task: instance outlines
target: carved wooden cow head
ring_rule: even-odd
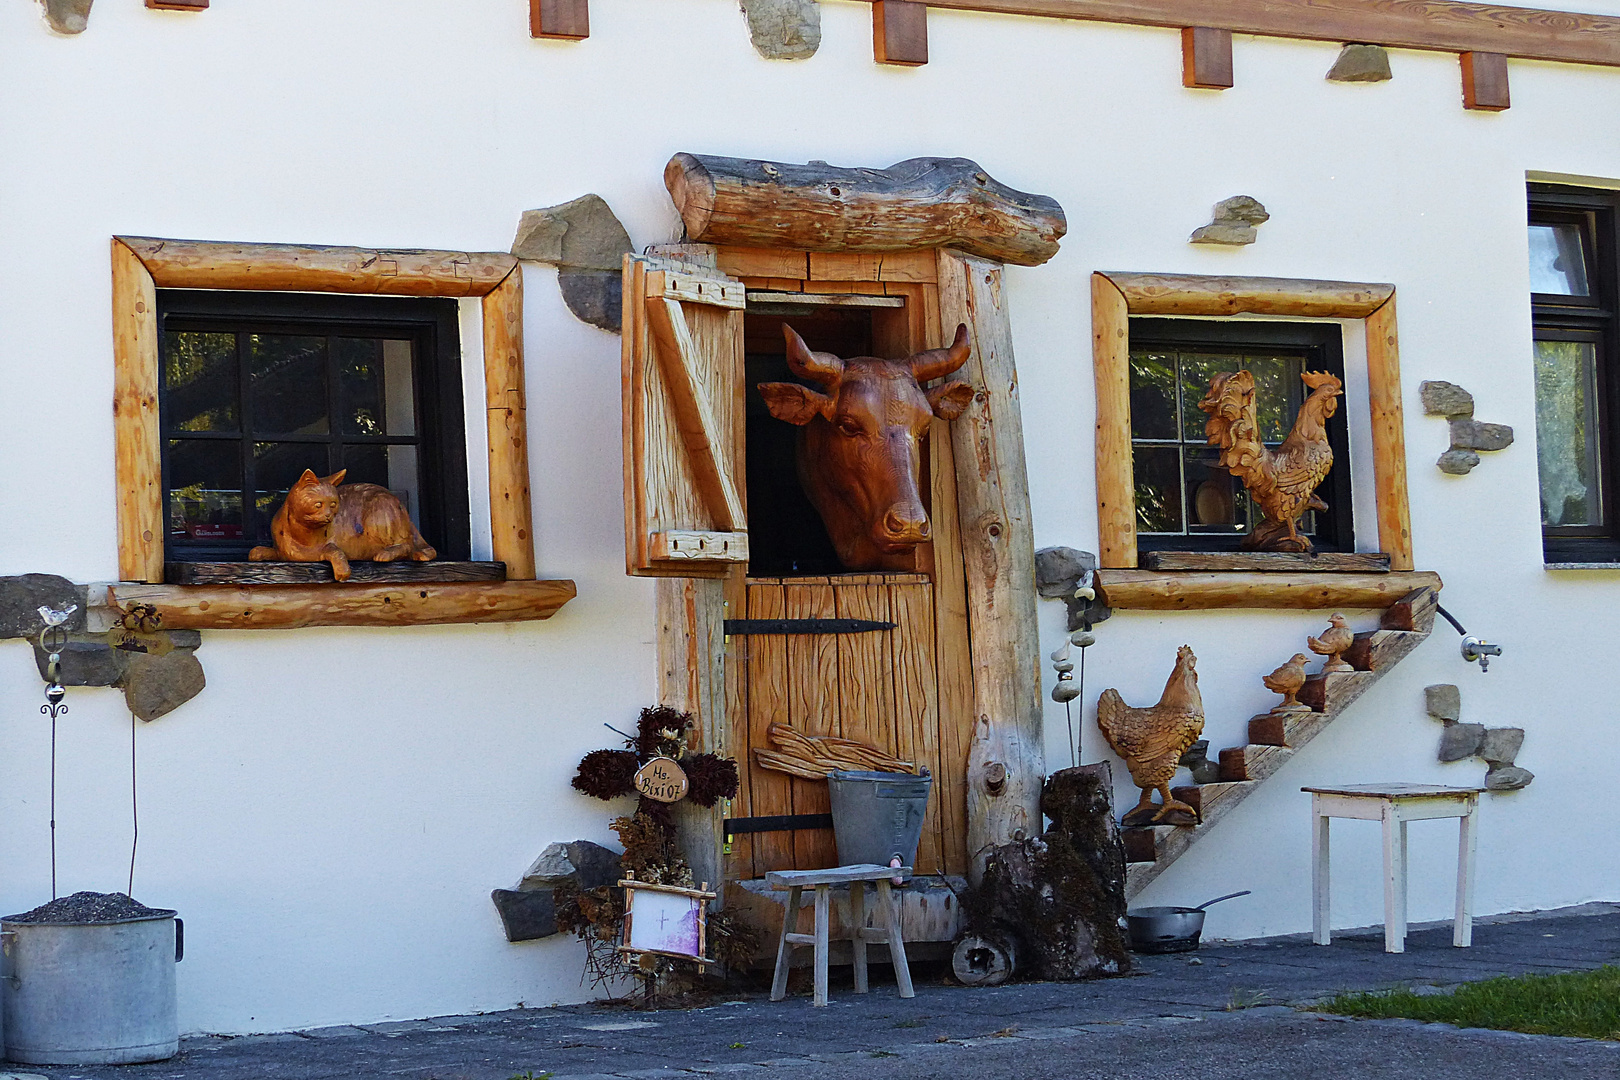
[[[955,372],[968,360],[970,348],[966,325],[959,326],[951,348],[922,351],[900,361],[858,356],[845,360],[828,353],[812,352],[798,334],[784,324],[789,370],[822,386],[824,393],[797,383],[763,383],[758,388],[773,416],[801,427],[797,450],[798,473],[805,492],[821,516],[841,561],[849,570],[901,569],[913,549],[930,538],[930,525],[920,494],[920,443],[935,415],[950,422],[960,416],[975,395],[971,384],[952,380],[925,391],[923,383]]]

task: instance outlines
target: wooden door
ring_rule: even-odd
[[[934,781],[916,861],[918,873],[963,873],[965,869],[965,824],[962,789],[965,783],[966,739],[960,725],[942,726],[935,582],[923,574],[863,574],[816,578],[754,578],[747,581],[748,619],[857,619],[894,623],[893,629],[855,633],[749,636],[736,650],[746,655],[745,724],[736,728],[748,751],[747,779],[732,817],[761,817],[825,814],[830,810],[826,781],[797,778],[760,766],[751,748],[771,746],[766,729],[780,723],[812,736],[830,735],[866,743],[885,753],[927,768]],[[732,877],[756,877],[774,869],[812,869],[838,865],[832,831],[823,827],[735,835],[732,842]]]

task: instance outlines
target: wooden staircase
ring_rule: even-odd
[[[1174,788],[1172,795],[1200,810],[1200,826],[1146,826],[1122,830],[1127,862],[1126,899],[1133,898],[1200,839],[1212,827],[1431,634],[1438,602],[1437,590],[1423,587],[1408,594],[1385,611],[1378,630],[1356,634],[1354,646],[1342,656],[1355,671],[1310,676],[1297,698],[1313,710],[1285,717],[1264,714],[1249,721],[1248,744],[1219,752],[1221,782]]]

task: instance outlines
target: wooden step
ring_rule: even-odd
[[[1296,752],[1292,747],[1255,744],[1224,749],[1219,754],[1221,780],[1225,782],[1248,781],[1262,781],[1278,770]]]
[[[1268,713],[1252,717],[1248,726],[1248,740],[1253,744],[1277,746],[1298,747],[1331,719],[1328,714],[1305,711],[1280,715]]]
[[[1200,814],[1200,824],[1207,824],[1221,816],[1224,802],[1241,800],[1253,784],[1247,781],[1221,782],[1172,788],[1173,797],[1192,806]]]

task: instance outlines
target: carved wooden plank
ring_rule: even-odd
[[[687,747],[695,752],[725,752],[729,697],[723,633],[726,590],[731,584],[728,580],[666,579],[655,582],[656,652],[658,667],[658,702],[691,713],[697,722],[687,735]],[[722,821],[727,814],[724,801],[706,809],[687,799],[672,806],[678,847],[699,881],[720,881],[724,868]],[[731,578],[741,579],[741,573],[733,571]]]
[[[291,629],[315,626],[381,626],[526,621],[547,619],[575,595],[575,584],[567,579],[492,583],[420,583],[408,585],[219,586],[119,585],[111,587],[119,604],[144,603],[156,606],[168,629]]]
[[[1108,568],[1132,568],[1138,566],[1129,386],[1128,300],[1116,283],[1102,273],[1092,273],[1092,323],[1096,396],[1096,435],[1095,466],[1097,481],[1099,525],[1099,565]]]
[[[1141,560],[1144,569],[1174,571],[1189,570],[1212,571],[1217,570],[1271,572],[1345,572],[1376,573],[1388,571],[1390,559],[1383,553],[1327,552],[1302,553],[1282,552],[1202,552],[1160,551],[1143,553]]]
[[[248,290],[312,291],[423,296],[481,297],[499,285],[517,266],[517,258],[505,253],[480,253],[411,249],[375,249],[348,247],[191,241],[144,237],[120,237],[152,274],[158,287]]]
[[[111,243],[114,356],[115,475],[119,577],[127,581],[163,582],[165,534],[161,482],[161,446],[158,399],[160,366],[154,280],[134,251],[124,242],[116,238]]]
[[[972,659],[975,727],[968,762],[967,810],[970,875],[976,854],[988,846],[1009,843],[1018,835],[1036,836],[1042,828],[1039,800],[1044,774],[1043,711],[1040,699],[1033,535],[1016,370],[999,265],[942,251],[939,263],[941,331],[965,322],[971,330],[972,355],[958,374],[978,389],[972,405],[949,427],[955,456],[960,540],[966,576]]]
[[[583,40],[589,36],[588,0],[530,0],[530,37],[542,39]]]
[[[772,278],[802,281],[808,277],[808,252],[778,248],[722,246],[717,249],[717,266],[721,273],[738,278]]]
[[[1329,318],[1362,318],[1369,315],[1394,296],[1394,286],[1387,284],[1259,277],[1221,277],[1100,271],[1124,296],[1129,314],[1228,316],[1243,313],[1250,313]]]
[[[748,698],[747,721],[750,746],[769,747],[768,729],[772,723],[793,724],[789,708],[789,680],[785,637],[767,636],[748,639]],[[750,780],[748,805],[737,816],[772,816],[793,814],[790,776],[760,767],[751,754],[739,759],[739,767],[748,771]],[[772,870],[795,869],[792,833],[756,833],[753,838],[753,876],[759,877]],[[786,618],[783,587],[779,584],[750,584],[747,589],[747,618]]]
[[[1446,0],[1311,0],[1307,3],[1279,3],[1274,0],[929,0],[937,8],[1180,28],[1191,25],[1218,28],[1244,34],[1336,42],[1359,42],[1448,52],[1493,51],[1515,57],[1620,66],[1620,17]]]
[[[700,384],[702,359],[698,354],[680,302],[671,298],[648,296],[648,314],[678,428],[686,446],[699,492],[718,531],[738,531],[745,527],[745,514],[726,454],[729,438],[720,428],[708,405],[706,391]]]
[[[1381,626],[1386,629],[1416,631],[1426,634],[1431,631],[1438,604],[1438,592],[1431,588],[1416,589],[1387,608],[1381,620]]]
[[[1067,227],[1061,206],[1051,197],[1020,192],[1000,184],[969,159],[917,158],[881,170],[781,163],[680,153],[666,165],[665,182],[692,240],[747,246],[784,246],[811,251],[869,252],[954,247],[971,254],[1024,265],[1037,265],[1052,258]]]
[[[872,7],[874,52],[876,62],[894,65],[920,66],[928,63],[927,4],[913,0],[874,0]]]
[[[840,735],[839,712],[838,639],[837,635],[790,635],[786,640],[788,714],[795,729],[807,735]],[[785,618],[835,618],[837,610],[833,586],[827,578],[815,583],[784,582]],[[797,868],[829,867],[838,865],[834,835],[826,830],[805,830],[790,834]],[[826,780],[791,779],[793,814],[829,813],[831,808]]]
[[[499,285],[484,296],[481,304],[488,441],[492,544],[493,556],[507,565],[507,576],[512,579],[533,579],[537,573],[533,534],[529,471],[529,448],[526,432],[526,398],[522,332],[522,271],[516,268]]]
[[[1410,571],[1414,567],[1410,523],[1396,309],[1396,302],[1393,294],[1365,318],[1369,398],[1373,439],[1375,485],[1380,549],[1389,554],[1393,571]]]
[[[940,774],[939,755],[938,675],[934,652],[934,620],[932,588],[929,584],[889,584],[890,618],[899,625],[889,636],[894,687],[894,711],[897,739],[897,756],[927,768],[931,777]],[[919,873],[944,873],[939,797],[931,794],[927,805],[921,841],[913,864]]]
[[[1228,608],[1324,609],[1329,608],[1385,608],[1416,588],[1440,588],[1440,576],[1431,572],[1326,575],[1285,573],[1122,570],[1098,570],[1097,579],[1101,597],[1115,609],[1162,610],[1198,610]]]
[[[892,756],[898,756],[895,723],[893,677],[890,667],[891,632],[837,635],[840,736],[844,738],[867,743]],[[890,622],[888,589],[879,579],[871,584],[840,583],[834,588],[837,617]],[[846,581],[860,581],[861,576],[854,576]]]
[[[841,252],[809,252],[809,277],[811,281],[908,282],[934,282],[937,277],[937,257],[932,250],[917,251]]]
[[[749,560],[748,535],[743,532],[694,531],[672,530],[650,534],[647,545],[648,557],[652,560],[662,562],[676,562],[691,560],[706,563],[720,562],[745,563]]]
[[[165,580],[171,585],[277,585],[329,583],[335,581],[328,563],[277,562],[170,562],[165,565]],[[440,561],[421,562],[405,561],[380,563],[356,560],[350,564],[351,584],[471,581],[505,581],[507,577],[505,565],[500,562]]]
[[[933,499],[931,514],[935,542],[930,548],[933,564],[936,658],[938,668],[939,760],[932,791],[939,809],[945,873],[964,876],[968,870],[966,793],[969,750],[975,723],[972,664],[964,562],[960,545],[954,452],[947,422],[936,419],[931,426],[929,441]],[[943,346],[936,294],[930,290],[924,294],[927,335],[927,348]]]
[[[1279,769],[1295,752],[1292,748],[1264,745],[1250,744],[1245,746],[1222,749],[1219,756],[1221,782],[1250,781],[1262,781]]]
[[[1232,34],[1230,30],[1199,26],[1182,28],[1183,83],[1184,87],[1217,90],[1230,88],[1233,84]]]

